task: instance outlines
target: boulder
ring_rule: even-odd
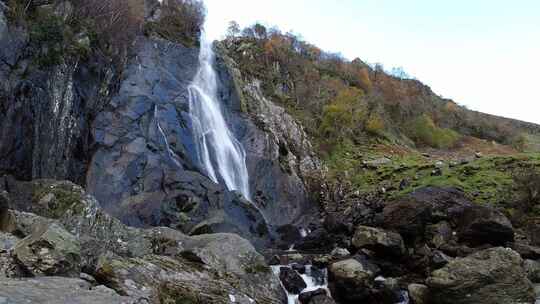
[[[321,296],[321,295],[326,296],[327,294],[326,290],[321,288],[319,288],[319,289],[311,291],[301,293],[298,298],[301,304],[308,304],[313,303],[312,300],[314,297]]]
[[[322,228],[318,228],[313,231],[303,238],[296,244],[295,243],[295,248],[301,251],[310,252],[326,252],[330,251],[334,248],[335,244],[335,240],[326,230]]]
[[[445,221],[443,221],[436,224],[427,226],[426,231],[426,238],[429,245],[435,248],[439,248],[444,245],[448,243],[454,239],[453,230],[449,223]]]
[[[407,289],[408,289],[409,296],[412,301],[413,304],[428,304],[429,302],[429,289],[426,285],[420,284],[410,284]]]
[[[540,262],[532,260],[525,260],[524,263],[524,268],[530,281],[534,283],[540,283]]]
[[[270,273],[270,269],[266,264],[264,257],[257,252],[250,242],[234,234],[218,233],[220,234],[199,235],[185,238],[182,244],[183,250],[179,253],[182,255],[188,255],[195,256],[204,264],[214,269],[237,274],[242,275],[249,273],[263,272]]]
[[[18,242],[13,249],[13,255],[15,258],[29,274],[36,276],[41,276],[45,275],[50,276],[58,275],[69,276],[79,276],[80,272],[80,254],[81,250],[78,240],[61,226],[55,223],[51,224],[44,223],[36,228],[35,232]]]
[[[473,206],[475,207],[466,208],[458,223],[458,236],[460,240],[474,246],[485,244],[489,244],[495,246],[501,246],[514,241],[514,231],[510,220],[500,212],[489,207],[481,206]]]
[[[338,302],[347,303],[353,303],[356,301],[362,301],[370,296],[370,290],[375,274],[361,263],[354,259],[348,259],[346,260],[334,263],[329,266],[329,285],[333,296]]]
[[[534,296],[533,287],[522,266],[523,262],[519,254],[509,248],[496,247],[477,252],[464,258],[457,258],[450,262],[444,267],[431,273],[430,277],[426,281],[431,293],[432,304],[480,304],[484,303],[495,304],[530,303],[534,302]]]
[[[27,279],[9,279],[0,277],[0,303],[20,304],[35,303],[60,304],[68,303],[73,304],[139,304],[148,303],[146,300],[133,297],[119,295],[113,290],[103,286],[92,287],[92,285],[85,281],[77,278],[53,277],[43,277]]]
[[[288,267],[281,267],[280,270],[279,277],[284,287],[289,293],[298,294],[307,287],[307,286],[300,274],[294,270]]]
[[[383,209],[384,223],[384,228],[391,229],[397,231],[408,241],[413,242],[415,238],[423,236],[425,228],[431,216],[431,210],[429,205],[423,202],[420,202],[410,198],[406,198],[389,204]]]
[[[376,252],[382,255],[401,256],[405,254],[405,246],[402,237],[397,233],[377,228],[370,227],[359,225],[356,230],[352,240],[352,243],[355,247],[360,249],[365,248]]]
[[[335,302],[333,299],[326,295],[319,295],[312,297],[309,302],[307,302],[305,303],[312,304],[335,304]]]

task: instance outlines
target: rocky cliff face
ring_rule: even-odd
[[[188,87],[198,68],[198,49],[192,49],[158,38],[138,37],[121,75],[103,62],[82,62],[66,59],[60,64],[41,69],[32,62],[34,45],[29,44],[27,30],[10,24],[1,14],[0,80],[4,83],[1,92],[0,171],[26,180],[40,178],[68,179],[83,185],[95,196],[106,211],[132,226],[168,226],[193,234],[213,232],[234,232],[250,239],[259,247],[272,241],[274,227],[289,224],[306,225],[317,208],[309,201],[304,178],[320,166],[301,127],[281,108],[264,98],[256,82],[243,80],[233,61],[223,52],[219,53],[216,67],[220,76],[220,92],[225,116],[234,133],[246,148],[251,191],[254,195],[254,206],[236,193],[231,192],[207,178],[197,166],[191,128]]]

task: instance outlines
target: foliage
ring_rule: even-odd
[[[201,28],[204,22],[205,14],[205,10],[201,1],[193,0],[173,0],[162,3],[162,14],[158,21],[154,22],[150,22],[146,24],[146,29],[147,33],[155,33],[165,39],[175,42],[181,43],[188,47],[194,47],[198,45]]]
[[[455,131],[448,129],[444,129],[437,127],[431,118],[426,115],[422,115],[413,120],[408,127],[408,136],[417,143],[437,148],[450,148],[454,146],[460,138],[460,135]]]

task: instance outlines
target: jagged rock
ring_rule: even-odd
[[[536,283],[540,283],[540,262],[532,260],[525,260],[524,263],[524,268],[526,272],[528,277],[531,282]]]
[[[399,234],[381,229],[364,226],[358,226],[352,239],[352,243],[357,249],[366,248],[384,255],[401,256],[405,254],[405,246],[403,240]]]
[[[398,231],[405,239],[413,241],[417,237],[422,236],[424,232],[427,223],[431,217],[430,205],[415,200],[406,198],[392,203],[391,203],[384,207],[383,211],[384,221],[384,227]]]
[[[72,235],[59,225],[54,224],[43,224],[37,227],[33,233],[16,244],[13,250],[13,254],[15,258],[24,268],[29,273],[35,276],[47,275],[50,276],[56,275],[73,276],[78,276],[80,272],[80,246],[78,240]]]
[[[308,286],[306,284],[300,275],[294,270],[288,267],[280,267],[279,277],[284,287],[289,293],[298,294]]]
[[[335,245],[335,240],[326,230],[322,228],[318,228],[313,231],[299,241],[295,246],[296,249],[307,252],[327,252],[333,249]]]
[[[514,251],[507,248],[498,247],[477,252],[467,257],[455,259],[442,268],[433,272],[427,280],[427,284],[430,289],[433,304],[477,304],[488,303],[493,304],[530,303],[534,302],[534,295],[532,285],[522,267],[522,258]]]
[[[465,210],[459,221],[459,228],[458,235],[459,239],[472,245],[490,244],[496,246],[503,245],[514,241],[514,233],[512,225],[509,219],[501,213],[488,207],[480,206],[474,206]]]
[[[296,271],[300,274],[305,274],[306,270],[306,266],[298,263],[294,263],[290,265],[292,269]]]
[[[375,275],[372,271],[368,269],[360,262],[354,259],[348,259],[346,260],[334,263],[329,266],[329,284],[332,294],[338,302],[349,303],[353,303],[356,301],[361,301],[370,295],[370,288]]]
[[[55,304],[62,304],[66,303],[75,304],[144,304],[148,303],[147,300],[118,295],[115,291],[102,286],[94,287],[86,281],[74,278],[52,277],[44,277],[28,279],[9,279],[0,277],[0,302],[14,304],[40,303]]]
[[[408,289],[409,296],[412,301],[413,304],[428,304],[429,302],[429,290],[427,286],[420,284],[410,284],[407,289]]]
[[[426,238],[428,239],[428,243],[435,248],[439,248],[445,244],[449,243],[453,238],[453,233],[452,228],[448,222],[443,221],[436,224],[427,226],[426,231]]]
[[[333,258],[345,258],[349,256],[350,256],[350,252],[347,249],[343,248],[334,248],[336,249],[332,250],[331,254]]]
[[[381,158],[369,161],[363,161],[363,165],[369,168],[371,168],[375,169],[381,166],[386,165],[392,162],[392,160],[388,158],[384,157],[385,158]]]
[[[11,250],[20,239],[8,233],[0,232],[0,251],[7,251]]]
[[[317,290],[301,293],[298,298],[301,304],[326,304],[333,303],[335,302],[330,302],[330,298],[327,297],[327,293],[326,290],[322,289],[317,289]]]
[[[449,262],[453,259],[442,252],[438,250],[435,250],[432,254],[431,258],[431,262],[430,267],[431,265],[432,269],[437,269],[442,267],[449,263]]]
[[[240,275],[244,275],[248,273],[252,273],[263,272],[270,273],[270,269],[266,264],[263,258],[248,241],[234,234],[210,234],[208,235],[201,235],[188,238],[182,243],[183,250],[180,254],[189,253],[198,257],[201,262],[215,269]]]

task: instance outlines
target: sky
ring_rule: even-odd
[[[283,31],[293,31],[325,51],[338,52],[349,59],[359,58],[368,63],[382,63],[388,70],[392,67],[403,67],[406,72],[431,87],[435,93],[475,110],[536,123],[540,123],[540,80],[537,75],[540,71],[540,0],[455,0],[451,1],[435,0],[205,0],[208,12],[206,30],[211,39],[220,39],[225,33],[229,22],[235,19],[242,27],[258,22],[270,26],[277,26]]]

